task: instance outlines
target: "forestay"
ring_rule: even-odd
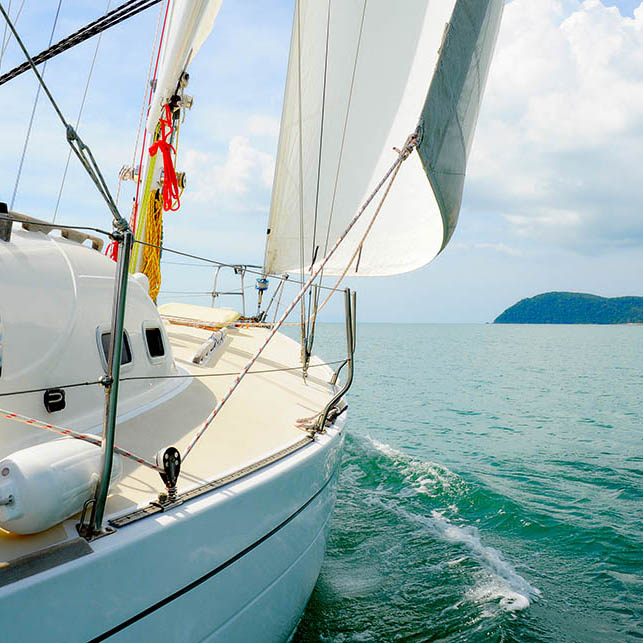
[[[458,216],[466,162],[502,10],[503,0],[405,0],[403,12],[387,0],[299,0],[296,4],[264,265],[267,273],[310,271],[325,255],[394,158],[392,147],[402,145],[421,119],[419,155],[412,155],[404,165],[376,221],[348,275],[373,276],[402,273],[421,267],[437,255],[450,238]],[[368,214],[359,221],[324,269],[325,274],[341,275],[369,225]]]

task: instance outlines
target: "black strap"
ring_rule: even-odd
[[[158,4],[162,0],[129,0],[118,7],[110,11],[98,19],[92,22],[38,54],[31,58],[36,65],[42,63],[96,35],[154,5]],[[5,83],[30,69],[30,64],[26,62],[0,76],[0,85]]]

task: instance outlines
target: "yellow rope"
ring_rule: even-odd
[[[155,190],[150,195],[146,221],[145,240],[148,245],[144,245],[142,272],[148,277],[149,283],[149,295],[155,302],[160,289],[161,281],[160,257],[161,253],[160,247],[162,244],[162,224],[163,204],[160,190]]]

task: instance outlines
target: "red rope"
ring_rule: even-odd
[[[177,178],[172,157],[172,151],[175,155],[177,150],[168,142],[174,129],[172,122],[172,113],[168,103],[163,106],[163,114],[159,120],[160,128],[160,138],[149,148],[149,152],[152,157],[160,150],[163,156],[163,168],[164,172],[163,185],[163,209],[166,211],[175,211],[179,209],[180,205],[180,196]]]

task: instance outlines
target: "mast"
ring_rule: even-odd
[[[189,81],[188,66],[209,34],[221,6],[222,0],[168,0],[157,60],[158,68],[152,83],[140,165],[137,178],[137,195],[132,216],[135,241],[153,244],[146,246],[135,242],[130,263],[130,272],[145,272],[150,282],[150,294],[154,300],[160,286],[160,250],[156,246],[160,245],[163,212],[178,209],[180,193],[185,185],[185,176],[175,170],[178,126],[185,113],[192,105],[192,98],[185,91]]]

